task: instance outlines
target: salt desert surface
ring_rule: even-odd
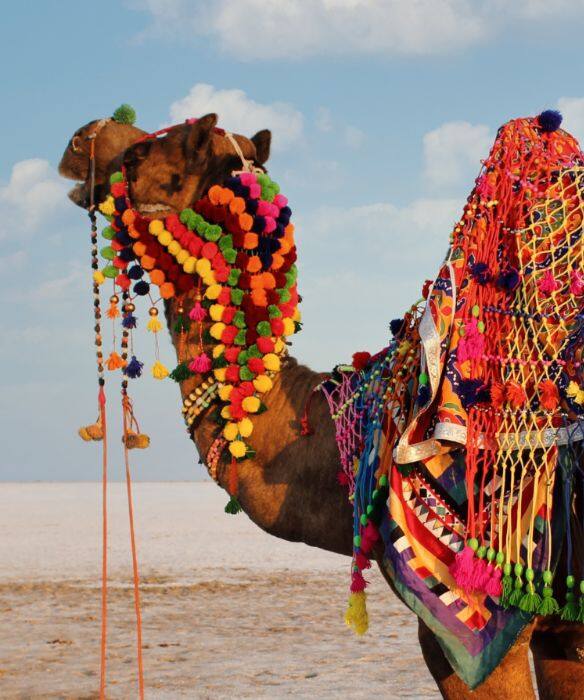
[[[376,571],[370,574],[370,632],[357,639],[342,622],[348,583],[349,559],[299,544],[288,543],[268,536],[241,514],[235,517],[223,514],[226,495],[213,483],[138,483],[134,485],[136,520],[143,599],[143,637],[146,696],[152,698],[407,698],[438,698],[438,693],[424,665],[417,644],[415,618],[392,594]],[[0,484],[0,698],[97,698],[99,656],[100,485],[87,483],[47,484]],[[131,568],[125,485],[115,482],[109,486],[110,566],[108,698],[137,698]]]

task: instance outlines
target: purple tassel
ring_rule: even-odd
[[[122,326],[127,329],[135,329],[137,325],[137,318],[133,314],[129,313],[124,315],[122,322]]]
[[[143,367],[143,363],[139,361],[134,355],[130,361],[123,370],[123,373],[128,377],[133,379],[141,376]]]

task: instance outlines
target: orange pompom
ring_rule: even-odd
[[[129,208],[124,211],[122,215],[122,219],[123,223],[127,226],[131,225],[134,222],[136,214],[134,210],[130,208]]]
[[[239,222],[240,228],[244,231],[250,231],[253,224],[253,219],[251,215],[247,213],[243,213],[239,215]]]
[[[130,237],[135,239],[139,239],[141,235],[139,231],[131,224],[128,227],[128,233]]]
[[[261,307],[265,307],[268,305],[267,300],[267,296],[265,290],[261,289],[255,289],[251,291],[251,298],[255,306]]]
[[[491,400],[492,405],[496,408],[501,408],[505,402],[506,398],[506,393],[504,385],[498,382],[493,382],[491,386],[490,392]]]
[[[544,380],[539,385],[539,394],[541,407],[549,411],[553,411],[558,407],[560,398],[558,389],[555,383],[550,380]]]
[[[506,385],[506,394],[508,400],[514,408],[520,408],[525,405],[527,400],[527,396],[525,391],[523,387],[516,382],[508,382]]]
[[[232,201],[234,197],[234,193],[230,189],[226,188],[222,188],[219,197],[219,203],[222,205],[228,205]]]
[[[152,283],[159,286],[163,284],[166,278],[164,272],[159,269],[154,269],[149,272],[150,279]]]
[[[280,245],[279,252],[282,255],[286,255],[291,249],[293,244],[289,241],[284,238],[283,237],[280,241]]]
[[[272,263],[270,267],[270,269],[278,270],[284,263],[284,258],[281,254],[275,253],[272,258]]]
[[[276,285],[276,281],[274,275],[268,272],[264,272],[262,276],[263,282],[263,288],[269,290],[275,289]]]
[[[237,215],[242,214],[245,210],[246,204],[244,199],[240,197],[234,197],[229,204],[229,208],[231,213]]]
[[[174,285],[170,282],[164,282],[160,287],[160,294],[163,299],[168,299],[172,298],[175,294],[175,290]]]
[[[209,190],[208,195],[210,202],[215,205],[219,205],[220,203],[222,188],[218,185],[213,185]]]
[[[258,234],[251,232],[249,232],[244,235],[243,248],[250,250],[255,249],[258,245]]]
[[[285,230],[285,234],[284,238],[290,242],[291,243],[295,242],[294,241],[294,235],[295,229],[294,224],[290,223],[286,226]]]
[[[260,275],[255,275],[251,276],[250,281],[250,287],[252,290],[257,289],[264,289],[263,275],[259,274]]]
[[[156,263],[156,259],[148,255],[143,255],[140,260],[141,264],[142,267],[147,270],[152,270]]]
[[[133,251],[138,257],[142,257],[146,253],[146,249],[147,249],[145,244],[141,242],[135,242],[132,247]]]
[[[259,256],[250,256],[247,263],[247,271],[251,273],[259,272],[261,270],[262,264]]]

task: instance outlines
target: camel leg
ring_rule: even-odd
[[[485,681],[473,691],[456,675],[443,653],[434,634],[420,619],[419,622],[418,635],[424,658],[430,672],[434,678],[443,697],[447,700],[494,700],[501,698],[508,700],[529,700],[535,698],[531,677],[528,655],[531,628],[525,629],[501,663]]]
[[[567,623],[559,622],[538,625],[534,631],[531,644],[539,694],[541,700],[555,700],[581,697],[584,693],[584,625],[575,623]]]

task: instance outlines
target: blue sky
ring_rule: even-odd
[[[448,235],[500,122],[559,106],[569,130],[584,138],[584,89],[581,66],[583,0],[482,0],[295,0],[261,1],[132,0],[128,2],[11,4],[4,10],[0,36],[3,94],[0,177],[0,280],[3,302],[0,318],[2,451],[0,480],[92,480],[98,477],[97,450],[76,438],[77,427],[94,419],[95,389],[91,334],[87,217],[66,200],[70,184],[57,177],[56,166],[72,131],[90,119],[107,116],[123,101],[135,106],[139,126],[148,129],[217,110],[221,125],[247,136],[264,127],[274,130],[270,171],[290,200],[296,222],[305,327],[293,346],[297,358],[323,371],[362,349],[376,350],[386,343],[388,322],[416,299],[424,279],[434,274],[446,249]],[[193,447],[184,435],[176,386],[145,377],[134,384],[135,405],[144,430],[152,435],[152,448],[134,460],[137,479],[191,479],[203,476]],[[108,397],[115,441],[119,422],[117,381],[111,381]],[[136,342],[147,364],[152,360],[149,339],[139,332]],[[161,359],[172,365],[171,347],[164,341]],[[121,465],[113,459],[113,475],[121,475]]]

